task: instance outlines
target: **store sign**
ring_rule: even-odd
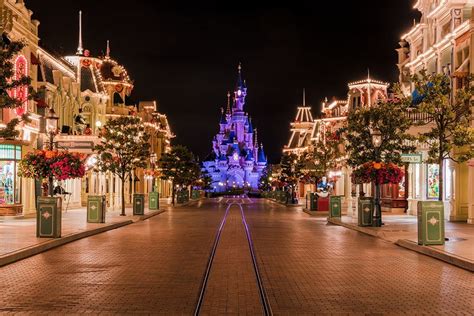
[[[94,147],[94,143],[91,141],[58,141],[58,143],[57,143],[59,148],[64,148],[72,150],[77,149],[77,150],[82,149],[88,149],[92,150]]]
[[[422,155],[420,154],[401,154],[401,161],[405,163],[414,163],[418,164],[422,163]]]

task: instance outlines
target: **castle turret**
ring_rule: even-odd
[[[242,68],[240,63],[239,62],[238,69],[238,74],[236,86],[234,93],[235,95],[235,110],[239,112],[242,112],[244,108],[245,103],[245,99],[247,91],[246,85],[244,80],[242,80],[242,76],[241,71]]]
[[[221,108],[221,116],[219,126],[220,124],[220,133],[224,133],[226,128],[227,122],[227,120],[224,114],[224,110],[225,109]]]
[[[261,144],[259,149],[258,152],[257,167],[257,171],[261,173],[266,166],[267,164],[267,159],[263,148],[263,144]]]

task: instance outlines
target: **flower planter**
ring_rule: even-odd
[[[36,236],[42,238],[61,238],[61,229],[62,201],[60,197],[37,197],[37,223]]]

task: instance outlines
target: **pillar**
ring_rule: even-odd
[[[471,193],[474,192],[474,159],[472,159],[471,162],[470,167],[468,167],[468,181],[467,192],[469,192],[472,194],[468,194],[468,216],[467,223],[470,224],[474,224],[474,194]]]

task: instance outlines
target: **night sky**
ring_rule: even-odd
[[[226,105],[226,92],[234,88],[238,63],[242,62],[244,77],[247,81],[248,89],[246,108],[259,132],[259,136],[271,161],[278,162],[282,147],[289,139],[289,122],[295,117],[297,104],[301,103],[302,88],[306,88],[306,103],[313,105],[313,115],[317,114],[323,97],[346,97],[348,82],[359,80],[366,77],[368,67],[374,79],[392,82],[397,81],[396,52],[400,36],[410,28],[417,13],[412,7],[415,1],[406,0],[325,1],[324,7],[317,1],[287,1],[256,5],[257,1],[194,1],[190,3],[183,1],[130,1],[104,0],[98,1],[26,0],[27,7],[34,12],[33,18],[39,19],[41,44],[49,50],[65,55],[75,53],[77,46],[77,15],[79,10],[83,10],[83,40],[85,49],[89,49],[94,56],[104,54],[107,39],[111,40],[111,56],[125,66],[135,83],[134,96],[139,100],[158,100],[160,112],[167,114],[173,131],[177,136],[173,143],[186,145],[203,159],[210,151],[212,137],[217,132],[220,109]]]

